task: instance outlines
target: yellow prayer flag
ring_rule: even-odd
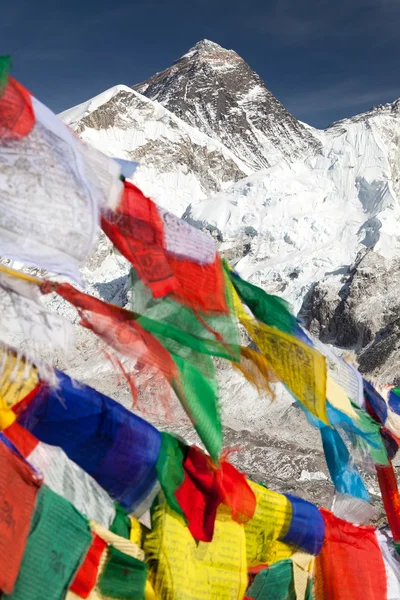
[[[39,376],[36,368],[32,364],[27,364],[23,357],[17,355],[10,349],[0,345],[0,393],[7,407],[12,407],[28,395],[39,383]]]
[[[284,536],[288,529],[291,521],[292,513],[292,507],[290,501],[283,495],[272,491],[254,482],[248,481],[249,484],[256,496],[257,503],[255,513],[253,517],[245,526],[247,560],[248,568],[257,566],[263,564],[272,564],[280,560],[291,557],[295,550],[278,540]]]
[[[307,409],[324,423],[329,424],[326,409],[326,360],[318,351],[302,342],[296,338],[277,329],[263,324],[247,314],[236,291],[232,288],[232,293],[235,312],[239,320],[264,356],[275,374]]]
[[[144,550],[149,557],[150,577],[156,596],[165,600],[230,600],[243,598],[247,585],[246,550],[243,526],[233,521],[229,511],[223,507],[218,510],[212,542],[195,542],[182,517],[170,509],[166,503],[162,502],[153,509],[152,520],[152,531],[147,534],[144,544]]]

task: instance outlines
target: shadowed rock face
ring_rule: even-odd
[[[210,136],[220,141],[250,167],[256,170],[273,165],[283,158],[292,160],[305,157],[319,150],[320,143],[313,134],[295,119],[274,96],[267,88],[262,80],[236,52],[227,50],[208,40],[202,40],[169,68],[155,75],[146,81],[132,88],[151,99],[159,102],[183,120]]]
[[[361,372],[388,382],[400,383],[400,261],[396,259],[389,262],[371,250],[362,253],[344,276],[336,276],[336,285],[332,285],[332,279],[322,281],[314,285],[304,302],[300,313],[311,332],[325,342],[356,353],[359,363]]]

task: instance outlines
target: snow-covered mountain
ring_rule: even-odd
[[[236,52],[228,50],[209,40],[203,40],[198,43],[170,67],[133,88],[150,99],[157,101],[183,120],[212,138],[220,141],[253,170],[257,170],[274,165],[285,160],[303,159],[320,149],[320,142],[313,134],[312,130],[305,127],[291,115],[267,88],[262,80]]]
[[[353,119],[341,122],[324,131],[314,131],[321,142],[321,151],[303,161],[284,162],[249,176],[204,202],[189,206],[185,214],[196,223],[207,223],[211,229],[216,228],[224,242],[221,248],[237,263],[237,269],[242,275],[271,292],[283,295],[299,310],[304,295],[314,282],[346,271],[362,248],[372,248],[388,260],[400,255],[400,222],[399,185],[400,147],[399,143],[400,127],[399,102]]]
[[[115,157],[139,161],[140,166],[133,176],[134,182],[161,205],[214,234],[220,250],[244,276],[270,292],[284,296],[299,310],[315,333],[328,343],[357,351],[363,372],[395,378],[400,375],[400,354],[397,331],[397,283],[400,279],[400,101],[340,122],[322,132],[299,122],[280,104],[250,67],[236,53],[204,39],[167,70],[132,88],[121,84],[60,115],[87,142]],[[270,461],[275,463],[273,486],[277,489],[299,493],[315,501],[325,501],[332,489],[327,482],[319,439],[287,398],[272,406],[257,400],[257,394],[241,378],[218,366],[228,445],[240,442],[244,448],[236,463],[256,478],[268,480]],[[126,304],[128,264],[113,252],[104,237],[82,273],[90,291],[110,301]],[[124,402],[130,401],[95,365],[85,338],[81,344],[86,357],[74,374]],[[306,479],[319,472],[318,490]],[[193,430],[182,425],[181,431],[189,440]]]
[[[170,67],[134,88],[119,85],[60,115],[82,138],[109,154],[141,163],[133,180],[160,204],[197,225],[210,230],[221,243],[220,248],[242,275],[271,292],[284,295],[298,311],[306,294],[318,281],[337,288],[337,279],[346,273],[360,251],[369,248],[388,265],[400,255],[400,101],[334,124],[324,132],[298,122],[274,97],[261,80],[234,51],[225,49],[204,39]],[[101,263],[95,276],[102,277]]]
[[[62,113],[59,117],[86,141],[105,153],[115,157],[139,162],[140,166],[135,174],[135,182],[149,195],[160,204],[173,209],[177,214],[182,214],[189,203],[203,199],[237,181],[251,172],[248,166],[219,142],[210,138],[181,120],[158,103],[150,100],[124,85],[117,85],[92,99]]]

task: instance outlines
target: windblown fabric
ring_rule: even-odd
[[[270,600],[272,597],[275,600],[296,600],[296,590],[295,592],[292,564],[292,560],[282,560],[272,565],[267,569],[261,571],[257,576],[247,592],[247,597],[256,600]]]
[[[386,576],[385,568],[378,542],[375,535],[375,528],[367,526],[356,526],[339,519],[325,509],[320,509],[325,522],[325,538],[322,551],[316,559],[315,594],[316,600],[385,600],[387,591]]]
[[[217,387],[214,368],[211,357],[198,355],[196,362],[168,351],[152,334],[147,331],[134,319],[134,315],[128,311],[80,292],[68,284],[51,284],[47,281],[43,288],[44,293],[54,291],[76,307],[81,317],[81,324],[94,332],[118,352],[134,360],[155,368],[162,373],[176,394],[211,456],[217,462],[222,444],[222,431],[221,418],[217,398]]]
[[[0,158],[2,165],[0,176],[0,255],[18,261],[79,279],[78,266],[86,261],[95,241],[100,209],[108,206],[115,207],[119,200],[122,189],[119,179],[120,167],[116,162],[85,144],[76,136],[48,109],[33,97],[19,84],[10,78],[0,98]]]
[[[32,521],[26,548],[13,592],[9,594],[3,594],[3,598],[8,598],[14,600],[43,600],[44,590],[46,595],[46,600],[58,600],[65,596],[69,586],[85,557],[92,542],[92,537],[87,520],[75,510],[71,504],[44,486],[43,485],[38,494],[36,509]]]
[[[159,298],[171,293],[175,299],[196,310],[207,312],[228,312],[225,296],[225,283],[221,260],[216,252],[214,243],[211,237],[197,230],[184,221],[158,207],[133,184],[126,182],[122,200],[116,211],[106,213],[102,219],[102,229],[122,254],[131,262],[144,282],[151,290],[154,297]]]
[[[254,319],[247,314],[235,290],[233,290],[234,309],[237,316],[251,338],[259,349],[263,353],[277,378],[282,381],[295,398],[300,402],[314,415],[327,424],[329,423],[326,411],[326,367],[325,358],[311,347],[305,344],[296,338],[285,333],[276,328],[268,326]]]
[[[183,512],[175,495],[176,490],[183,484],[185,477],[185,471],[183,465],[187,449],[179,440],[166,432],[161,432],[161,446],[156,466],[157,476],[164,494],[167,502],[171,509],[183,516]]]
[[[22,459],[17,456],[0,441],[0,562],[1,566],[0,573],[0,592],[12,594],[20,567],[28,536],[30,525],[35,506],[35,502],[39,487],[38,479],[36,475]]]
[[[215,519],[220,504],[222,503],[231,510],[232,519],[237,522],[244,523],[248,521],[253,517],[256,507],[256,498],[244,476],[240,473],[228,461],[221,461],[221,467],[217,468],[208,456],[195,446],[188,447],[183,466],[185,476],[182,484],[175,492],[175,497],[188,523],[188,527],[194,538],[200,541],[209,542],[213,539]]]
[[[145,590],[148,568],[144,562],[128,555],[111,546],[109,552],[109,556],[104,570],[99,580],[98,587],[102,595],[111,598],[127,600],[145,600]]]
[[[365,404],[363,384],[363,380],[361,375],[354,366],[335,354],[331,349],[316,338],[311,338],[309,333],[301,329],[302,338],[305,338],[306,343],[310,344],[316,348],[326,358],[328,373],[331,379],[335,381],[345,393],[348,398],[355,404],[361,408],[365,408]]]
[[[1,81],[0,88],[0,138],[5,143],[20,139],[28,135],[33,129],[35,122],[35,118],[32,103],[32,99],[30,94],[25,88],[12,78],[8,76],[11,61],[9,56],[2,56],[0,59]]]
[[[44,477],[44,483],[52,490],[72,503],[76,509],[88,518],[96,520],[105,527],[109,527],[115,516],[115,506],[109,495],[100,486],[96,481],[68,457],[62,449],[40,442],[27,459],[34,467],[42,472]]]
[[[333,483],[337,491],[343,494],[347,494],[368,502],[370,498],[368,491],[358,469],[352,460],[349,452],[339,433],[334,429],[327,427],[321,427],[321,435],[326,462]]]
[[[75,508],[89,519],[94,519],[108,528],[115,518],[115,505],[107,493],[99,485],[96,481],[75,463],[71,461],[61,448],[41,442],[27,430],[22,427],[18,422],[15,422],[3,432],[17,448],[29,463],[42,475],[44,484],[53,491],[72,503]]]
[[[232,361],[232,367],[241,372],[242,375],[258,390],[259,394],[264,394],[271,399],[275,399],[275,393],[271,384],[278,381],[272,369],[265,357],[261,354],[248,347],[240,347],[240,359],[238,363]]]
[[[39,290],[34,284],[16,278],[6,274],[0,270],[0,337],[3,342],[17,344],[21,347],[28,341],[40,344],[50,349],[59,348],[67,351],[72,347],[74,340],[74,332],[72,324],[61,316],[48,310],[42,305]],[[0,232],[1,230],[1,215],[0,217]],[[0,191],[0,204],[1,202],[1,189]]]
[[[89,600],[107,600],[111,598],[118,600],[156,600],[151,586],[147,579],[148,566],[144,563],[144,552],[133,541],[121,537],[105,529],[91,520],[90,525],[93,533],[100,537],[108,545],[106,553],[101,555],[99,566],[97,572],[97,581],[89,596]],[[76,596],[69,592],[67,600],[75,600]]]
[[[18,403],[35,389],[39,383],[39,377],[37,369],[23,357],[18,355],[8,347],[0,345],[0,391],[2,399],[7,407],[12,407]]]
[[[392,464],[390,462],[388,466],[380,465],[376,465],[376,471],[383,503],[390,528],[395,542],[400,542],[400,495],[398,487],[396,475]]]
[[[279,542],[288,532],[292,516],[292,509],[290,500],[285,496],[269,490],[263,486],[250,481],[249,484],[255,495],[256,499],[256,509],[253,517],[245,526],[247,561],[248,567],[256,567],[259,565],[268,565],[291,556],[295,550],[289,547],[285,544]]]
[[[380,549],[381,550],[386,572],[387,590],[387,600],[399,600],[400,596],[400,558],[395,549],[393,544],[393,540],[389,535],[387,531],[376,530],[375,534],[377,538]]]
[[[295,317],[290,313],[288,305],[283,299],[277,296],[267,294],[264,290],[240,278],[238,274],[231,270],[226,261],[224,264],[226,270],[235,289],[243,303],[250,309],[256,319],[267,326],[276,327],[287,334],[294,334],[296,330],[297,322]]]
[[[97,581],[101,558],[107,547],[107,543],[102,538],[95,534],[91,545],[83,563],[76,575],[70,587],[70,591],[80,597],[85,599],[88,598],[95,586]]]
[[[61,447],[71,460],[75,462],[90,475],[116,500],[129,512],[144,500],[156,482],[156,471],[155,467],[160,447],[160,433],[148,423],[127,410],[121,405],[90,387],[78,383],[57,370],[58,389],[54,390],[50,386],[44,385],[24,412],[19,417],[19,421],[40,440],[48,444]]]
[[[239,599],[243,597],[247,584],[245,537],[243,526],[232,520],[228,510],[221,507],[216,518],[214,535],[211,542],[196,542],[181,517],[172,511],[165,502],[154,506],[152,514],[152,530],[145,538],[144,549],[149,559],[150,577],[157,598],[180,600],[191,598],[198,600],[207,600],[211,598],[221,600]]]
[[[289,544],[302,551],[310,555],[317,555],[320,553],[325,535],[325,528],[324,521],[319,511],[316,506],[296,496],[285,494],[291,504],[291,518],[289,526],[285,534],[280,538],[282,542]]]

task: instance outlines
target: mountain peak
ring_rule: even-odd
[[[201,131],[208,136],[219,141],[250,168],[255,171],[278,163],[282,155],[286,158],[295,156],[301,160],[320,147],[318,139],[289,113],[267,88],[261,79],[235,51],[225,49],[210,40],[205,39],[200,41],[178,60],[165,70],[134,86],[134,90],[161,104],[185,122]]]
[[[198,58],[217,59],[222,60],[231,58],[232,56],[239,57],[233,50],[228,50],[216,43],[207,39],[203,39],[198,42],[186,53],[179,60],[195,57]]]

